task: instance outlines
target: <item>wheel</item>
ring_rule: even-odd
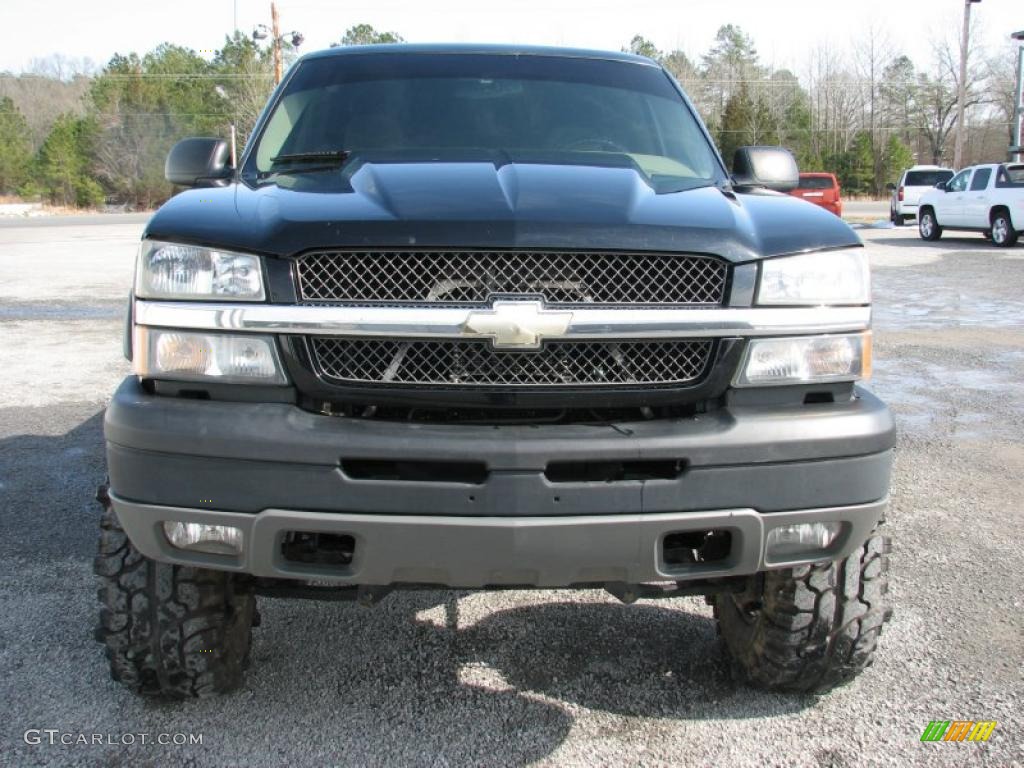
[[[773,691],[823,693],[850,681],[872,663],[879,634],[892,612],[887,605],[889,540],[875,532],[862,547],[843,560],[763,573],[751,580],[756,586],[741,595],[720,592],[714,599],[714,611],[734,677],[754,687]]]
[[[923,210],[919,214],[919,232],[922,239],[929,241],[934,241],[939,239],[942,234],[942,230],[937,221],[934,213],[931,208]]]
[[[114,511],[107,506],[102,517],[98,552],[93,567],[99,578],[100,619],[95,638],[105,645],[112,678],[138,694],[173,699],[201,698],[233,690],[241,684],[248,656],[255,613],[255,596],[238,575],[219,571],[160,563],[146,558],[135,548],[122,529]]]
[[[990,233],[991,239],[994,244],[999,247],[1011,247],[1016,244],[1019,234],[1013,227],[1009,214],[1005,211],[999,210],[992,217]]]

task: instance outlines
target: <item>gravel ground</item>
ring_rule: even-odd
[[[96,610],[90,565],[99,511],[91,496],[104,475],[100,416],[107,398],[128,368],[119,355],[122,312],[141,218],[112,217],[0,224],[0,365],[7,376],[0,397],[0,672],[0,765],[551,765],[677,765],[796,766],[1024,764],[1024,577],[1019,499],[1024,452],[1024,247],[999,252],[974,235],[924,245],[912,229],[863,229],[876,272],[876,375],[871,387],[892,404],[901,425],[889,529],[895,540],[892,595],[896,606],[875,666],[852,685],[821,698],[767,695],[734,685],[723,668],[709,609],[697,598],[623,606],[602,592],[394,593],[378,607],[262,600],[263,625],[255,632],[254,663],[244,690],[224,699],[171,705],[136,700],[109,680],[101,648],[91,639]],[[920,733],[931,719],[996,719],[999,724],[988,744],[921,744]],[[23,740],[27,729],[55,729],[61,734],[135,735],[135,745],[29,745]],[[202,745],[164,747],[140,741],[178,733],[202,735]]]

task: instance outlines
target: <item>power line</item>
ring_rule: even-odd
[[[809,89],[818,87],[833,88],[872,88],[872,80],[838,80],[812,81],[810,85],[805,85],[801,80],[783,81],[767,79],[705,79],[697,78],[682,78],[683,84],[728,86],[751,85],[772,88],[800,88]],[[267,73],[104,73],[93,76],[78,76],[85,79],[100,79],[129,80],[150,78],[157,79],[245,79],[249,78],[270,79],[274,77],[273,72]],[[933,87],[941,85],[941,81],[933,81],[923,83],[918,81],[875,81],[873,87],[879,88],[886,87],[911,89]],[[41,79],[64,83],[70,82],[43,75],[28,73],[18,75],[10,73],[0,73],[0,79],[20,80],[25,79]]]
[[[273,79],[273,73],[105,73],[94,77],[82,76],[83,78],[93,80],[100,79],[131,80],[151,78],[156,79],[176,79],[180,80],[201,79],[235,79],[258,78]],[[25,79],[41,79],[68,84],[68,81],[60,81],[45,75],[29,74],[16,75],[8,73],[0,73],[0,79],[18,80]]]

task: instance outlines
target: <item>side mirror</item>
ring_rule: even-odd
[[[186,138],[175,144],[168,155],[165,165],[165,178],[174,184],[189,187],[218,186],[227,182],[234,170],[230,164],[230,146],[225,140],[214,138]]]
[[[885,187],[887,191],[891,192],[896,190],[898,186],[894,183],[889,182],[891,183],[887,183]]]
[[[939,182],[935,184],[935,188],[943,191],[947,191],[947,186],[946,182]]]
[[[733,168],[733,181],[736,186],[747,187],[760,187],[781,192],[789,192],[799,186],[799,172],[795,158],[790,151],[782,147],[764,146],[748,146],[737,149],[734,157]]]

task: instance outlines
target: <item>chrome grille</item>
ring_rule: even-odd
[[[723,303],[727,270],[725,263],[707,256],[635,253],[481,251],[376,251],[372,252],[316,252],[298,258],[297,269],[301,301],[345,303],[437,303],[466,306],[485,305],[493,295],[528,294],[542,296],[548,304],[594,304],[617,305],[656,304],[715,305]]]
[[[701,340],[642,341],[617,342],[561,341],[548,342],[537,352],[505,352],[496,350],[488,341],[400,341],[310,337],[311,347],[322,376],[327,380],[381,384],[416,384],[476,387],[487,386],[544,386],[658,384],[685,384],[700,379],[708,364],[713,342]]]

